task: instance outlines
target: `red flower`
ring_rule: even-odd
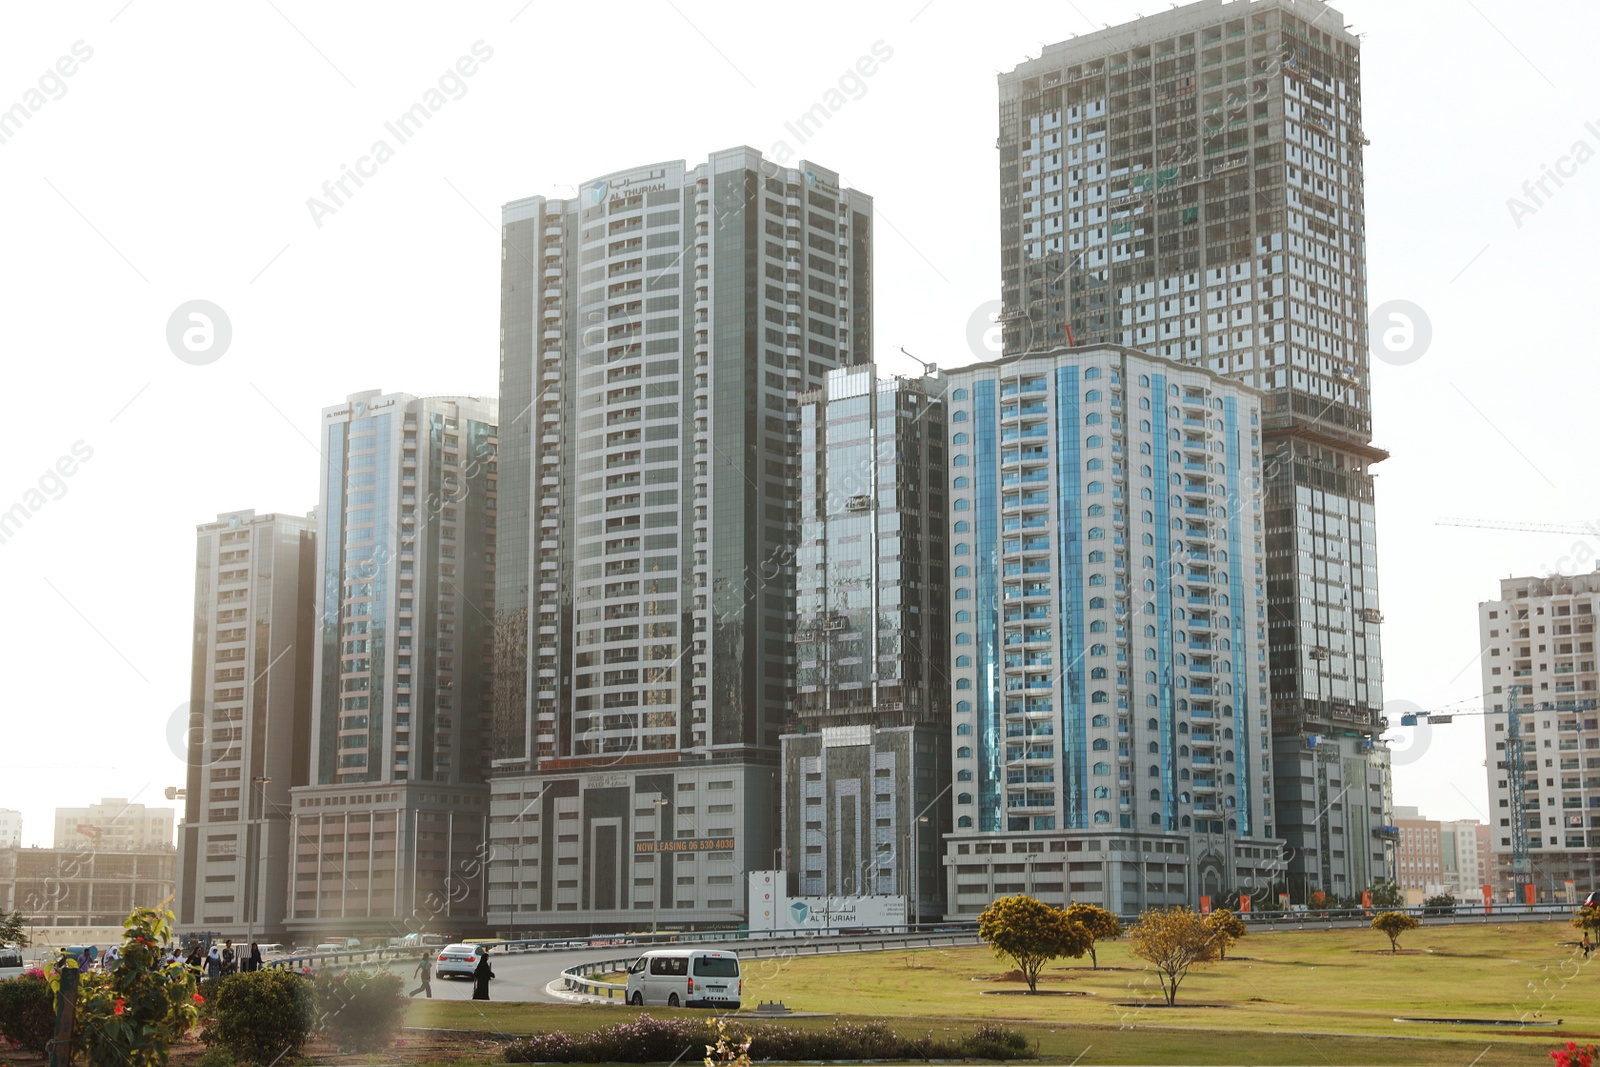
[[[202,1004],[205,1002],[203,996],[197,993],[193,995],[194,1003],[198,1004]]]
[[[119,1015],[124,1013],[124,1000],[120,998],[116,1000],[114,1007],[114,1013]]]

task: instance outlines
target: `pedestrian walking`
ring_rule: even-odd
[[[214,945],[210,949],[205,964],[207,978],[219,978],[223,972],[223,968],[220,948]]]
[[[227,976],[237,973],[237,956],[231,940],[226,940],[221,953],[221,974]]]
[[[474,971],[474,990],[472,999],[489,1001],[489,982],[495,977],[489,962],[487,946],[480,948],[481,954]]]
[[[102,967],[106,973],[110,973],[115,967],[120,957],[120,948],[116,945],[112,945],[108,949],[103,958]]]
[[[251,972],[261,970],[263,958],[258,942],[252,942],[250,948],[246,969]]]
[[[1587,958],[1590,954],[1593,948],[1588,930],[1583,933],[1581,946],[1584,957]]]
[[[423,956],[413,974],[421,980],[418,988],[411,991],[408,996],[414,997],[419,992],[426,993],[428,998],[432,999],[431,983],[433,967],[432,955]]]

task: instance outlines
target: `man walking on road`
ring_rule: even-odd
[[[432,999],[431,983],[432,973],[432,957],[429,955],[422,958],[414,973],[419,978],[421,983],[417,989],[412,990],[408,996],[414,997],[419,992],[426,993],[428,998]]]

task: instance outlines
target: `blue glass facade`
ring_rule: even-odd
[[[1243,560],[1243,524],[1247,518],[1241,486],[1241,473],[1245,458],[1240,439],[1241,431],[1237,399],[1231,397],[1224,399],[1224,437],[1228,509],[1229,585],[1232,608],[1232,644],[1236,654],[1231,657],[1235,723],[1237,780],[1235,796],[1239,834],[1253,834],[1252,763],[1258,756],[1249,741],[1256,736],[1253,719],[1256,709],[1252,701],[1242,651],[1246,647],[1246,629]]]
[[[1178,829],[1178,781],[1176,764],[1177,732],[1174,712],[1173,637],[1169,620],[1173,619],[1172,576],[1183,573],[1184,559],[1173,549],[1169,501],[1182,499],[1170,494],[1168,403],[1168,388],[1166,375],[1154,374],[1150,376],[1153,405],[1152,427],[1155,511],[1153,528],[1156,560],[1155,589],[1157,653],[1160,675],[1158,694],[1161,779],[1164,785],[1161,806],[1161,821],[1166,830]]]
[[[1060,651],[1065,693],[1061,715],[1063,796],[1065,801],[1064,826],[1080,830],[1088,825],[1087,795],[1089,767],[1086,728],[1089,713],[1085,685],[1085,624],[1082,524],[1082,460],[1080,444],[1083,431],[1079,403],[1079,368],[1067,366],[1056,371],[1056,407],[1059,484],[1056,537],[1061,579],[1058,591],[1060,610],[1057,626],[1060,633]]]
[[[1004,807],[1002,778],[1003,724],[999,699],[1000,676],[999,665],[1000,632],[998,506],[998,448],[994,381],[978,381],[973,388],[975,402],[973,414],[974,552],[972,565],[975,569],[977,594],[975,611],[977,686],[973,696],[976,707],[978,757],[976,791],[979,798],[979,829],[1001,830]]]

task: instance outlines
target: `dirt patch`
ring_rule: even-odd
[[[979,995],[995,996],[1090,996],[1094,994],[1085,991],[1069,990],[1039,990],[1031,991],[1025,989],[1021,990],[982,990]]]
[[[1025,984],[1025,978],[1020,970],[1014,969],[997,975],[973,976],[971,980],[977,982],[1009,982],[1021,984]],[[1038,977],[1037,982],[1062,982],[1074,979],[1077,975],[1053,974],[1042,974]]]
[[[1231,1009],[1237,1005],[1227,1004],[1197,1003],[1180,1001],[1177,1005],[1169,1005],[1160,1000],[1143,1002],[1114,1002],[1115,1006],[1133,1008],[1155,1008],[1164,1009],[1168,1008],[1183,1009]]]
[[[1434,954],[1430,949],[1408,949],[1402,948],[1393,953],[1388,949],[1352,949],[1351,951],[1358,954],[1389,955],[1425,955]]]

